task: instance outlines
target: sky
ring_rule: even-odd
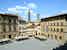
[[[31,14],[31,20],[34,21],[37,19],[36,14],[39,13],[40,15],[40,19],[43,18],[55,15],[65,13],[67,13],[67,0],[0,0],[0,13],[4,13],[17,14],[19,16],[20,16],[25,20],[27,20],[28,17],[27,16],[28,14],[27,13],[29,8],[30,8]]]

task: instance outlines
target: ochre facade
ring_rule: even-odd
[[[0,39],[9,38],[10,39],[14,39],[15,35],[16,37],[18,33],[18,16],[10,14],[0,14]]]
[[[62,14],[60,15],[54,16],[42,19],[41,20],[41,34],[49,38],[57,40],[62,42],[66,42],[67,40],[67,14]]]

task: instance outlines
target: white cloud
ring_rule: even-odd
[[[37,9],[37,5],[34,3],[28,3],[28,5],[25,1],[23,4],[26,4],[24,6],[20,5],[16,5],[15,7],[11,7],[7,8],[7,11],[1,12],[0,13],[4,13],[7,12],[13,14],[19,13],[17,14],[21,15],[20,14],[25,18],[27,17],[24,17],[28,15],[28,10],[29,8],[31,13],[31,18],[32,16],[36,16],[36,12],[33,11],[36,9]],[[31,8],[32,9],[30,9],[30,8]]]
[[[16,12],[16,8],[8,8],[8,11],[11,11]]]
[[[20,5],[16,6],[17,9],[29,9],[25,6],[18,6]]]
[[[17,6],[13,8],[8,8],[8,12],[9,12],[13,14],[19,13],[18,14],[18,15],[22,14],[23,18],[23,19],[27,19],[27,17],[24,17],[28,15],[28,8],[20,6]],[[34,10],[31,9],[30,11],[31,13],[31,19],[33,15],[35,18],[36,14],[34,11]]]
[[[34,3],[29,3],[25,6],[16,5],[15,7],[8,8],[8,12],[13,12],[17,13],[15,12],[22,13],[22,11],[27,11],[30,7],[31,9],[32,10],[37,8],[37,5]],[[26,2],[23,3],[26,4]],[[32,12],[31,11],[31,13],[32,13]]]
[[[20,5],[18,9],[18,7],[8,8],[8,12],[11,13],[22,13],[24,11],[21,11]]]
[[[30,3],[26,6],[29,8],[36,9],[37,7],[38,6],[34,3]]]

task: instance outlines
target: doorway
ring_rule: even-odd
[[[7,35],[9,36],[10,39],[11,37],[11,35]]]

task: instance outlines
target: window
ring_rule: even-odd
[[[52,27],[52,22],[51,25]]]
[[[62,38],[60,35],[59,39],[61,40]]]
[[[36,34],[37,36],[37,33]]]
[[[37,32],[36,30],[36,34],[37,36]]]
[[[14,31],[16,31],[16,27],[14,25]]]
[[[40,24],[37,25],[40,26]]]
[[[16,19],[14,19],[14,23],[16,24]],[[20,23],[21,25],[21,22]]]
[[[3,28],[3,31],[6,32],[6,30],[7,29]]]
[[[9,26],[9,33],[11,30],[11,26]]]
[[[55,27],[55,22],[54,25]]]
[[[9,38],[11,38],[11,35],[9,35]]]
[[[63,22],[61,22],[61,26],[63,26]]]
[[[39,34],[40,36],[40,33]]]
[[[61,32],[63,32],[63,28],[61,28]]]
[[[55,27],[54,30],[55,32]]]
[[[57,28],[57,32],[59,32],[59,28]]]
[[[48,36],[49,38],[49,33]]]
[[[52,32],[52,27],[51,30]]]
[[[59,26],[59,23],[57,23],[57,26]]]
[[[11,19],[9,19],[9,23],[11,23]]]
[[[7,25],[4,27],[6,28],[6,32],[9,32],[9,26]]]

